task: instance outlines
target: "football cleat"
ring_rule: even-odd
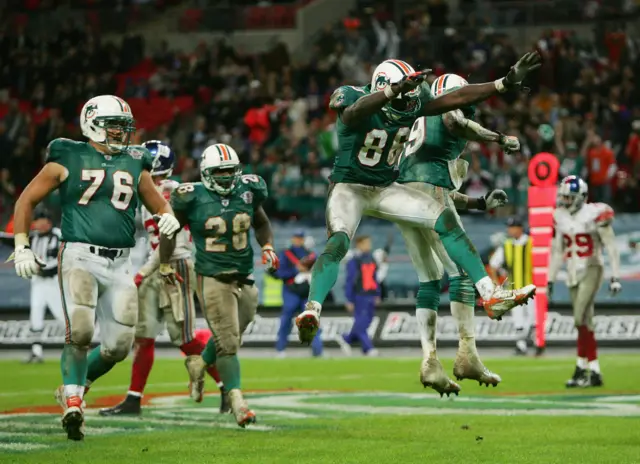
[[[198,403],[202,402],[204,393],[204,380],[206,364],[200,355],[190,355],[185,360],[185,366],[188,372],[190,380],[189,387],[190,396],[194,401]]]
[[[490,318],[496,320],[501,320],[503,315],[515,307],[525,304],[535,295],[536,289],[536,285],[528,285],[522,288],[513,290],[507,290],[500,286],[497,285],[490,299],[483,302],[484,309]]]
[[[439,393],[442,398],[445,393],[449,397],[451,393],[458,395],[460,390],[460,386],[449,379],[435,354],[430,357],[422,361],[420,372],[420,380],[424,387],[425,388],[430,387]]]
[[[591,371],[589,378],[588,386],[593,387],[602,387],[603,385],[603,381],[601,373]]]
[[[227,414],[231,413],[231,404],[229,395],[228,391],[224,388],[220,388],[220,397],[221,399],[220,406],[219,410],[220,414]]]
[[[296,317],[296,324],[298,331],[300,342],[304,344],[310,345],[318,331],[320,324],[319,306],[317,303],[309,301],[305,306],[305,311]]]
[[[111,416],[132,415],[139,416],[141,413],[141,398],[136,396],[131,395],[127,395],[123,401],[113,407],[109,408],[103,408],[99,410],[99,415],[104,417]]]
[[[71,396],[66,399],[66,408],[62,418],[62,425],[67,434],[68,439],[76,441],[81,441],[84,437],[84,419],[82,406],[83,400],[78,396]]]
[[[63,412],[66,410],[67,406],[66,396],[64,390],[64,385],[60,385],[54,392],[54,397],[59,406],[62,408]],[[86,402],[83,400],[80,407],[84,410],[86,407]],[[88,390],[89,389],[85,388],[85,396]]]
[[[516,356],[526,356],[528,352],[528,346],[526,340],[518,340],[516,343],[514,352]]]
[[[589,376],[587,370],[576,366],[572,378],[567,381],[565,385],[568,388],[575,388],[579,387],[580,388],[589,386],[590,382]]]
[[[247,403],[244,399],[242,393],[239,389],[231,389],[229,393],[231,404],[232,413],[234,414],[237,424],[244,429],[247,425],[256,423],[256,416],[254,412],[250,410]]]
[[[472,351],[468,346],[464,345],[458,349],[453,370],[453,374],[457,380],[469,379],[478,381],[481,387],[483,385],[496,387],[501,382],[501,378],[498,374],[494,373],[486,368],[481,361],[477,352]]]
[[[36,354],[31,354],[28,358],[23,361],[24,364],[40,364],[44,363],[44,359],[42,356],[34,355]]]

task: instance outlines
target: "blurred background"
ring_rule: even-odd
[[[515,93],[491,99],[477,106],[477,118],[486,127],[520,137],[522,152],[506,157],[496,144],[469,143],[466,155],[472,166],[462,192],[480,197],[493,188],[502,188],[509,194],[510,206],[490,214],[465,215],[464,226],[486,261],[505,236],[505,218],[514,214],[527,219],[528,158],[542,151],[553,153],[561,162],[561,175],[578,174],[589,183],[591,200],[610,203],[616,211],[615,227],[622,263],[624,292],[615,301],[602,290],[597,307],[602,319],[596,337],[612,343],[640,339],[640,320],[630,316],[640,306],[640,254],[635,250],[640,237],[640,43],[638,31],[640,0],[271,0],[11,0],[0,3],[0,225],[10,224],[14,201],[43,163],[44,148],[56,137],[82,138],[77,120],[82,104],[96,94],[114,94],[128,100],[137,121],[136,143],[156,138],[171,145],[179,156],[174,178],[185,182],[199,179],[198,162],[205,147],[218,141],[232,145],[240,155],[246,173],[263,175],[271,192],[265,208],[274,222],[277,248],[287,247],[294,231],[304,227],[308,245],[319,253],[325,244],[324,207],[329,174],[337,147],[334,113],[328,110],[328,97],[339,84],[365,85],[375,66],[386,58],[400,58],[419,68],[433,68],[435,77],[446,72],[458,73],[473,83],[501,78],[522,53],[537,47],[546,62],[528,93]],[[410,321],[418,281],[398,230],[392,224],[366,219],[359,232],[372,236],[374,248],[389,247],[386,292],[373,330],[382,342],[418,343]],[[0,267],[0,343],[20,344],[28,341],[29,283],[18,278],[9,263]],[[551,309],[558,321],[549,341],[574,340],[567,288],[558,282]],[[278,322],[266,308],[252,328],[246,342],[272,343]],[[498,332],[489,320],[480,341],[507,342],[514,337],[506,322]],[[257,266],[257,283],[263,287],[262,303],[277,314],[281,301],[266,289],[261,266]],[[344,302],[343,274],[331,295],[338,305]],[[55,193],[46,202],[56,221],[60,215]],[[48,328],[52,343],[63,337],[54,322]],[[0,255],[5,260],[12,248],[3,245]],[[336,322],[344,311],[336,305]],[[443,285],[443,304],[449,300]],[[451,340],[457,339],[452,325]]]

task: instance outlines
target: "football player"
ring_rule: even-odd
[[[262,246],[262,262],[272,271],[278,268],[278,259],[272,246],[273,238],[270,222],[261,205],[268,196],[265,181],[258,175],[241,175],[241,167],[238,156],[231,146],[216,143],[205,150],[200,164],[201,182],[180,185],[171,195],[171,201],[181,225],[189,226],[196,248],[195,270],[198,280],[197,289],[201,306],[213,334],[201,356],[188,356],[185,362],[192,382],[191,397],[197,398],[203,395],[205,368],[216,364],[229,395],[232,411],[239,426],[243,427],[256,421],[255,413],[250,410],[241,392],[240,362],[237,355],[241,342],[241,335],[255,316],[258,303],[258,292],[253,279],[253,249],[250,242],[250,230],[253,225],[257,241]],[[175,239],[160,238],[160,274],[172,277],[173,270],[169,260],[175,247]]]
[[[573,376],[566,383],[566,387],[595,387],[602,386],[603,382],[597,355],[597,344],[593,329],[594,303],[596,295],[603,281],[604,267],[602,249],[606,249],[611,267],[609,290],[613,296],[617,294],[623,289],[619,281],[620,269],[620,260],[612,224],[614,213],[611,207],[603,203],[587,203],[588,185],[578,176],[568,176],[562,180],[558,189],[558,206],[554,212],[554,231],[549,268],[548,297],[552,297],[553,283],[563,262],[567,262],[567,284],[572,302],[575,324],[578,332],[577,345],[577,361]]]
[[[142,208],[142,218],[147,231],[151,250],[147,261],[133,278],[138,290],[139,310],[134,347],[134,354],[130,387],[124,400],[113,407],[101,409],[99,414],[103,416],[124,415],[139,415],[141,411],[141,399],[154,362],[155,340],[166,324],[171,341],[176,346],[186,355],[201,354],[206,344],[194,337],[195,308],[193,295],[195,290],[195,275],[193,270],[191,237],[187,228],[183,228],[176,236],[176,245],[170,262],[182,277],[177,285],[168,285],[159,276],[159,252],[158,248],[160,237],[158,226],[153,216],[146,208]],[[173,170],[176,155],[169,146],[159,141],[149,141],[142,144],[153,155],[153,165],[151,175],[157,188],[167,200],[180,183],[169,179]],[[221,389],[220,413],[228,413],[230,409],[228,398],[216,368],[214,364],[207,370]],[[195,400],[201,403],[202,395]]]
[[[540,55],[536,52],[525,54],[512,68],[506,77],[491,83],[468,85],[435,99],[431,96],[429,88],[423,84],[427,71],[417,72],[405,62],[398,60],[386,60],[375,69],[370,85],[363,87],[342,86],[331,96],[330,107],[338,112],[337,128],[339,145],[332,174],[326,212],[329,239],[324,251],[318,258],[312,270],[312,279],[309,300],[304,311],[296,319],[301,342],[310,343],[318,329],[321,305],[336,281],[340,262],[348,251],[350,242],[363,215],[375,216],[395,222],[436,230],[448,254],[472,279],[485,303],[485,309],[491,317],[497,318],[532,294],[534,287],[512,291],[496,287],[486,272],[478,254],[457,221],[455,213],[423,192],[395,183],[397,161],[414,121],[421,116],[440,114],[478,102],[494,94],[517,88],[529,73],[540,66]]]
[[[33,208],[55,189],[59,189],[62,212],[62,244],[59,254],[59,279],[66,325],[65,343],[61,359],[63,384],[56,392],[56,398],[64,410],[62,424],[70,440],[82,440],[84,436],[84,415],[82,403],[85,386],[98,379],[126,357],[132,347],[138,315],[138,298],[130,263],[130,250],[135,244],[135,211],[141,201],[152,214],[161,215],[158,225],[161,235],[172,236],[179,228],[179,224],[167,202],[155,187],[151,175],[152,157],[146,148],[129,146],[130,138],[135,130],[135,122],[129,105],[117,96],[103,95],[92,98],[83,106],[80,116],[81,129],[88,142],[79,142],[66,139],[55,139],[48,145],[46,164],[21,194],[15,206],[15,268],[19,276],[29,278],[38,273],[40,263],[29,247],[28,234]],[[100,329],[101,345],[88,353],[97,318]]]
[[[459,346],[454,366],[454,374],[457,379],[472,379],[484,384],[496,386],[501,380],[499,376],[485,368],[478,355],[475,342],[475,324],[474,319],[475,293],[473,282],[455,263],[448,255],[438,234],[433,230],[412,226],[408,224],[398,224],[419,279],[416,314],[424,356],[420,371],[420,379],[425,387],[430,386],[441,394],[459,393],[460,387],[446,375],[436,353],[436,341],[437,313],[440,301],[440,282],[446,270],[450,284],[451,311],[457,322],[459,334]],[[507,200],[505,192],[495,189],[483,198],[471,198],[457,191],[466,177],[468,162],[460,158],[468,141],[498,142],[507,152],[519,150],[519,140],[486,129],[474,121],[474,107],[465,107],[436,116],[422,117],[416,120],[400,157],[398,182],[412,189],[426,193],[439,205],[449,208],[455,216],[456,223],[463,228],[456,209],[469,209],[488,210],[504,205]],[[445,74],[434,81],[431,88],[431,94],[435,99],[468,85],[466,80],[454,74]]]

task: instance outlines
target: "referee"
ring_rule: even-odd
[[[521,288],[532,283],[533,272],[532,259],[532,241],[528,234],[524,233],[524,225],[522,220],[516,217],[510,217],[507,222],[507,238],[502,246],[497,249],[489,261],[490,271],[493,279],[497,282],[497,272],[501,269],[505,270],[508,278],[507,283],[517,288]],[[527,355],[528,342],[535,315],[535,306],[533,298],[527,304],[516,307],[511,310],[512,318],[517,332],[516,355]]]
[[[45,264],[42,268],[39,275],[34,276],[31,280],[30,311],[30,326],[32,342],[31,353],[26,362],[31,363],[43,363],[43,350],[41,337],[44,327],[45,315],[47,307],[56,320],[64,325],[64,318],[61,295],[57,277],[57,258],[61,237],[61,230],[53,226],[52,218],[48,210],[42,208],[35,211],[30,244],[32,250]]]

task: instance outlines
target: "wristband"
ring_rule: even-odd
[[[495,80],[494,83],[496,89],[499,93],[503,93],[507,91],[507,89],[504,84],[504,78],[500,78],[502,79]]]
[[[386,97],[390,100],[396,98],[398,94],[392,90],[391,85],[388,85],[388,86],[384,88],[384,93]]]
[[[30,244],[28,236],[26,233],[18,233],[14,235],[14,242],[15,248],[22,247],[24,247],[29,248]]]
[[[476,210],[486,211],[487,207],[487,205],[485,197],[481,197],[476,199],[477,203]]]

